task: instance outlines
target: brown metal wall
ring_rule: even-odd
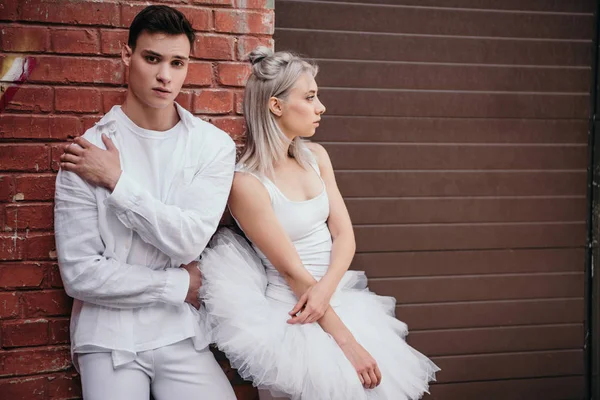
[[[433,386],[431,399],[459,400],[563,400],[584,398],[584,289],[587,141],[594,13],[594,0],[334,0],[314,1],[276,0],[276,49],[290,49],[316,59],[322,70],[317,78],[328,113],[316,138],[328,148],[355,225],[359,250],[352,268],[367,270],[372,291],[398,298],[397,316],[410,325],[409,342],[440,364],[439,383]]]

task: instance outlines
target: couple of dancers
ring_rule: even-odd
[[[192,115],[174,101],[186,78],[194,32],[184,15],[168,6],[149,6],[134,18],[121,58],[129,71],[127,98],[64,151],[56,185],[55,228],[60,270],[67,293],[75,299],[71,323],[72,358],[81,375],[84,399],[148,399],[150,392],[157,399],[235,399],[235,394],[207,346],[213,340],[243,377],[259,386],[261,399],[278,398],[301,400],[420,399],[439,368],[405,342],[406,325],[394,317],[394,299],[369,292],[363,272],[348,271],[355,249],[352,226],[325,148],[305,140],[314,135],[325,109],[318,96],[317,67],[293,54],[259,48],[251,53],[252,72],[245,89],[244,114],[248,127],[245,146],[236,166],[234,142],[222,131]],[[226,205],[248,240],[228,229],[215,230]]]

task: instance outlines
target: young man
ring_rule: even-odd
[[[181,13],[167,6],[149,6],[139,13],[131,24],[128,43],[122,50],[122,59],[129,71],[128,92],[123,106],[116,106],[82,137],[66,148],[56,182],[55,229],[60,271],[67,293],[75,299],[71,321],[71,339],[74,362],[81,374],[84,399],[89,400],[148,400],[151,392],[156,400],[225,400],[236,399],[229,382],[207,347],[210,340],[197,296],[202,281],[196,260],[215,231],[226,204],[234,171],[235,145],[226,133],[192,115],[174,102],[185,80],[194,33],[189,23]]]

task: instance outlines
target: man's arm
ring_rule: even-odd
[[[184,303],[190,284],[190,276],[187,271],[181,268],[170,268],[166,270],[155,271],[144,266],[130,265],[103,256],[105,247],[100,236],[98,225],[98,211],[95,197],[91,187],[75,174],[61,170],[58,174],[56,182],[55,209],[55,234],[60,271],[67,294],[74,298],[87,302],[115,308],[134,308],[160,302],[177,305]]]
[[[143,240],[157,248],[175,260],[177,264],[187,264],[199,256],[216,230],[226,205],[232,182],[235,163],[235,146],[233,142],[226,142],[231,145],[221,147],[213,159],[193,177],[190,183],[179,188],[177,204],[168,205],[155,198],[139,184],[123,172],[111,195],[106,201],[107,206],[114,210],[120,221],[126,226],[136,231]]]
[[[154,197],[125,172],[121,172],[118,163],[118,151],[110,139],[104,135],[102,139],[107,148],[106,152],[82,138],[77,138],[75,142],[78,146],[68,148],[62,158],[61,168],[74,172],[89,183],[104,186],[113,192],[105,201],[125,226],[136,231],[141,238],[166,254],[174,260],[174,265],[186,264],[197,258],[215,231],[224,210],[231,187],[235,163],[235,143],[229,139],[215,151],[213,158],[194,176],[190,183],[179,188],[178,203],[168,205]],[[120,175],[114,173],[117,168]],[[111,177],[118,176],[118,181]]]

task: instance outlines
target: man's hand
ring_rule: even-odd
[[[184,269],[189,273],[190,277],[190,283],[187,295],[185,301],[193,306],[197,309],[201,308],[200,307],[200,302],[198,296],[198,292],[202,284],[202,278],[201,273],[198,267],[198,261],[194,261],[190,263],[180,267]]]
[[[102,138],[107,150],[103,150],[88,141],[82,137],[77,137],[72,144],[68,145],[60,158],[60,166],[63,170],[74,172],[87,182],[97,186],[101,186],[113,191],[121,175],[121,167],[120,163],[119,152],[110,138],[103,134]]]

